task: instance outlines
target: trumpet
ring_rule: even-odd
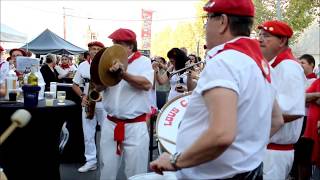
[[[100,101],[102,97],[101,96],[99,92],[94,89],[94,86],[91,80],[89,84],[88,95],[88,104],[85,108],[86,116],[87,119],[93,119],[95,112],[95,110],[96,102]]]
[[[200,62],[194,63],[184,68],[174,71],[169,73],[169,77],[171,77],[176,74],[184,71],[188,69],[190,69],[199,64],[204,63],[206,62],[201,61]]]

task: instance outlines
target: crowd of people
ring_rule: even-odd
[[[121,163],[125,164],[124,170],[127,177],[147,173],[149,167],[158,174],[162,174],[166,171],[176,171],[177,179],[312,179],[320,179],[320,76],[314,73],[316,62],[311,55],[305,54],[296,59],[289,46],[289,42],[294,32],[287,23],[277,20],[266,21],[257,27],[259,34],[257,38],[250,38],[255,14],[255,8],[252,0],[210,0],[203,8],[206,13],[206,54],[204,60],[194,54],[189,54],[186,48],[173,48],[167,51],[167,57],[154,56],[152,60],[138,52],[136,35],[132,30],[120,28],[109,35],[114,45],[121,45],[128,54],[128,64],[127,68],[118,60],[108,69],[112,73],[117,73],[122,79],[118,84],[109,87],[105,85],[91,83],[90,71],[91,63],[96,54],[107,49],[101,42],[95,41],[88,44],[88,51],[81,55],[83,61],[77,66],[68,55],[61,55],[61,62],[56,55],[48,54],[40,70],[48,91],[51,82],[59,82],[66,78],[71,79],[72,89],[79,97],[83,106],[82,117],[86,163],[77,170],[82,173],[100,168],[100,180],[116,179]],[[170,154],[165,152],[149,164],[149,132],[147,122],[152,114],[159,110],[168,102],[182,94],[191,91],[188,106],[177,132],[176,153]],[[0,79],[0,96],[4,96],[5,78],[10,69],[14,70],[16,56],[27,56],[26,50],[14,49],[10,51],[9,61],[2,59],[4,50],[1,46]],[[86,108],[89,103],[88,94],[91,84],[101,97],[96,104],[93,120],[86,116]],[[100,154],[97,155],[95,133],[97,124],[101,126]]]

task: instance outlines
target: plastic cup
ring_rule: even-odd
[[[53,102],[55,97],[55,92],[47,92],[49,91],[45,92],[45,102],[46,106],[53,106]]]

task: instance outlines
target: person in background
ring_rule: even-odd
[[[306,124],[308,121],[308,116],[307,118],[310,103],[313,104],[315,103],[315,101],[312,97],[312,95],[317,95],[318,93],[312,94],[314,93],[306,93],[306,113],[304,117],[302,129],[301,134],[301,136],[298,141],[294,146],[295,151],[294,158],[293,166],[291,172],[291,176],[296,179],[310,179],[312,170],[311,159],[313,142],[311,139],[303,137],[304,131],[305,133]],[[305,54],[298,58],[301,65],[304,70],[304,73],[307,79],[306,86],[306,90],[309,89],[310,85],[317,79],[316,75],[313,71],[315,66],[315,62],[314,57],[308,54]],[[310,102],[310,98],[314,100]]]
[[[186,47],[181,47],[180,50],[181,50],[186,54],[184,55],[188,56],[188,51]]]
[[[293,144],[297,142],[300,136],[303,123],[303,117],[305,114],[305,83],[306,79],[302,68],[293,55],[289,46],[289,39],[293,36],[293,31],[289,25],[282,21],[273,20],[271,21],[267,21],[258,26],[259,31],[259,38],[260,48],[265,58],[273,68],[273,74],[275,77],[273,83],[277,90],[277,99],[282,112],[285,124],[278,132],[271,137],[270,142],[267,147],[267,152],[263,161],[264,165],[263,169],[264,173],[264,179],[268,180],[275,179],[287,179],[291,170],[294,158],[294,148]]]
[[[16,66],[16,57],[19,56],[27,56],[27,54],[23,49],[13,48],[15,49],[11,49],[9,52],[10,58],[9,64],[10,62],[10,68],[15,70]]]
[[[162,57],[155,57],[155,60],[152,65],[153,68],[155,73],[155,87],[156,91],[157,105],[158,109],[161,109],[167,101],[168,96],[170,89],[170,85],[169,81],[161,85],[158,81],[156,77],[157,76],[156,73],[159,73],[160,76],[166,73],[167,73],[167,69],[168,69],[166,60]]]
[[[305,54],[300,57],[299,58],[300,63],[302,66],[304,70],[304,73],[307,79],[307,83],[306,86],[307,88],[311,85],[313,81],[315,81],[317,77],[315,73],[314,72],[315,65],[315,61],[314,57],[308,54]]]
[[[5,50],[1,45],[0,47],[0,99],[5,96],[6,92],[5,86],[6,81],[5,80],[7,75],[9,71],[9,62],[7,62],[4,56]]]
[[[52,54],[48,54],[46,57],[45,63],[40,69],[40,71],[46,84],[45,87],[45,91],[50,91],[50,82],[58,82],[58,75],[59,75],[56,69],[55,70],[56,62],[56,56]]]
[[[168,82],[170,82],[171,89],[169,93],[168,100],[169,101],[175,97],[182,94],[187,91],[187,76],[185,72],[185,70],[175,74],[171,76],[169,72],[162,74],[157,70],[156,71],[156,79],[160,85],[162,85]],[[184,52],[178,48],[173,48],[169,51],[168,51],[167,55],[173,67],[173,72],[181,69],[185,68],[186,63],[188,60],[188,58]]]
[[[72,72],[76,72],[77,68],[77,65],[75,61],[74,63],[74,59],[72,55],[67,56],[69,57],[69,65],[70,67]]]
[[[73,70],[72,66],[71,68],[69,62],[70,60],[68,55],[62,55],[61,62],[60,66],[55,66],[55,68],[57,71],[59,75],[58,77],[59,79],[68,78],[72,78]]]
[[[156,160],[150,163],[151,169],[160,174],[164,171],[176,171],[177,179],[222,179],[261,180],[263,176],[262,171],[265,148],[270,136],[280,128],[283,122],[280,110],[276,100],[276,91],[271,83],[273,79],[270,73],[270,67],[264,59],[257,42],[249,37],[253,23],[254,7],[252,0],[210,0],[203,9],[207,12],[206,35],[206,43],[208,50],[206,59],[207,63],[199,79],[196,87],[191,94],[186,111],[179,127],[176,144],[176,152],[172,156],[165,152]]]
[[[320,80],[319,78],[313,82],[306,92],[306,102],[309,104],[308,109],[307,117],[306,126],[304,133],[302,137],[305,141],[305,147],[302,148],[309,150],[308,151],[304,150],[303,152],[306,152],[302,158],[303,158],[305,163],[300,163],[299,170],[299,179],[310,179],[311,176],[315,180],[320,179],[320,122]],[[313,169],[312,167],[313,164]]]
[[[78,169],[78,172],[86,172],[97,169],[97,151],[95,137],[96,133],[96,129],[97,123],[101,124],[104,120],[105,116],[105,111],[104,111],[102,102],[96,102],[94,118],[89,120],[86,116],[86,110],[85,110],[88,105],[88,96],[90,77],[90,71],[91,63],[92,59],[90,59],[80,64],[78,70],[77,70],[73,79],[73,84],[72,88],[75,93],[81,98],[82,110],[82,125],[84,137],[85,154],[86,163]],[[89,53],[92,58],[102,49],[105,47],[100,41],[95,41],[88,44]],[[79,87],[83,87],[83,91],[81,88]]]
[[[91,57],[90,56],[89,52],[87,51],[83,53],[84,61],[86,61],[90,60]],[[79,64],[80,64],[80,63],[79,62]]]

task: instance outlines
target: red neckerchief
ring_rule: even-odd
[[[275,60],[271,65],[273,68],[277,66],[280,63],[285,60],[291,60],[296,61],[295,58],[292,53],[290,48],[287,48],[287,49],[283,51],[279,54],[278,55]]]
[[[68,69],[70,67],[69,64],[62,64],[59,66],[63,69]]]
[[[311,73],[307,75],[306,78],[309,79],[317,78],[315,73]]]
[[[132,57],[128,59],[128,64],[132,63],[134,61],[142,56],[140,52],[138,51],[136,51]]]
[[[262,54],[260,50],[259,43],[258,41],[246,38],[239,38],[239,39],[233,42],[227,43],[225,44],[223,49],[219,50],[214,56],[226,50],[234,50],[238,51],[247,55],[253,59],[256,63],[260,69],[263,75],[269,83],[271,83],[270,68],[270,67],[265,59],[264,59]]]
[[[316,165],[320,166],[320,136],[318,135],[317,122],[319,121],[320,117],[320,106],[318,105],[314,102],[310,102],[308,109],[306,125],[303,137],[308,138],[313,140],[314,144],[312,152],[312,163],[313,161]],[[320,79],[317,79],[317,80],[313,82],[306,92],[309,93],[320,92]]]

